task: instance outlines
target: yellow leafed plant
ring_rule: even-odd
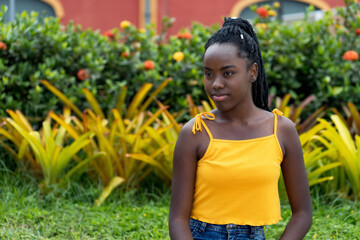
[[[116,107],[112,111],[110,115],[106,117],[95,98],[87,89],[82,89],[91,109],[86,109],[83,113],[73,105],[69,99],[63,94],[46,81],[41,81],[45,86],[65,103],[73,109],[77,116],[71,116],[72,120],[71,124],[66,122],[62,116],[51,113],[49,116],[62,126],[72,138],[77,139],[80,135],[91,131],[94,135],[89,144],[83,148],[87,156],[91,156],[98,152],[106,153],[91,163],[92,165],[106,187],[106,192],[96,201],[96,205],[100,205],[114,188],[114,182],[118,185],[122,184],[128,187],[138,187],[142,180],[152,172],[158,175],[166,184],[170,184],[172,168],[172,156],[174,145],[180,130],[180,126],[167,110],[167,107],[158,102],[159,109],[153,113],[146,110],[153,101],[158,92],[167,85],[170,80],[168,79],[150,94],[149,93],[153,85],[149,83],[144,84],[134,97],[129,106],[125,107],[126,88],[118,95]],[[124,180],[122,181],[113,179],[119,177]]]
[[[316,180],[324,171],[311,169],[309,176],[314,177],[313,181],[317,183],[323,180],[335,179],[331,184],[332,187],[349,196],[358,197],[360,196],[360,137],[356,134],[353,138],[347,124],[339,115],[331,115],[331,122],[329,122],[324,119],[318,119],[319,123],[307,132],[299,136],[301,141],[307,143],[304,147],[305,164],[308,157],[309,159],[308,164],[312,165],[317,162],[321,164],[321,169],[331,170],[331,176],[326,176]],[[318,161],[321,159],[327,159],[332,161]]]
[[[317,124],[306,132],[300,135],[300,140],[303,151],[304,162],[306,170],[309,183],[309,186],[313,186],[317,184],[332,180],[335,177],[329,174],[331,170],[338,168],[341,164],[337,159],[337,153],[335,149],[331,149],[324,147],[324,145],[318,143],[319,135],[318,135],[320,131],[324,130],[325,125],[321,124]],[[281,196],[285,197],[285,187],[283,179],[281,177],[279,184],[279,191]]]
[[[335,108],[331,108],[331,109],[347,126],[352,136],[359,135],[360,135],[360,114],[355,105],[354,103],[348,102],[346,105],[342,103],[341,104],[343,110],[345,115],[345,117]]]
[[[345,172],[345,174],[339,173],[337,177],[342,186],[340,186],[340,190],[345,191],[346,194],[351,194],[356,197],[360,197],[360,136],[356,135],[352,138],[351,134],[345,122],[337,115],[332,115],[331,119],[334,125],[332,125],[323,119],[319,119],[320,123],[324,125],[324,130],[320,131],[318,141],[322,143],[327,149],[334,149],[337,153],[338,157],[338,161],[342,164],[342,168],[339,170]],[[348,184],[349,182],[348,186],[344,186]]]
[[[328,171],[338,167],[342,164],[337,161],[337,153],[334,149],[330,148],[326,148],[321,144],[317,142],[319,138],[318,133],[323,130],[325,126],[322,124],[317,124],[312,128],[308,131],[300,135],[300,139],[303,150],[304,161],[310,186],[330,180],[334,180],[334,176],[324,176],[323,174]]]
[[[59,186],[68,182],[72,175],[82,170],[91,161],[103,154],[100,152],[84,159],[79,158],[77,155],[80,150],[90,143],[90,138],[91,132],[88,132],[79,136],[76,140],[68,144],[65,142],[66,132],[65,128],[57,124],[51,125],[51,120],[49,117],[44,120],[40,131],[34,131],[29,123],[23,115],[19,111],[13,112],[15,111],[7,110],[11,118],[5,118],[5,123],[1,130],[2,134],[6,134],[5,136],[17,146],[18,150],[17,155],[18,159],[28,159],[31,164],[41,169],[43,180],[41,184],[43,190],[46,192],[50,191],[53,185],[57,184]],[[70,122],[70,109],[65,108],[64,112],[65,120],[66,122]],[[76,158],[78,161],[73,163],[69,170],[70,162]],[[16,133],[13,138],[9,133]],[[6,126],[8,130],[4,127]]]
[[[26,166],[32,170],[35,175],[41,174],[40,165],[36,161],[32,152],[28,147],[28,142],[24,138],[6,119],[2,117],[0,127],[0,146],[4,149],[9,153],[19,166]],[[25,129],[28,131],[33,131],[32,127],[30,123],[26,117],[18,110],[14,111],[7,110],[8,114],[12,117],[12,119]]]

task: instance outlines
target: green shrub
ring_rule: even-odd
[[[4,7],[0,13],[0,115],[5,116],[5,109],[20,109],[25,115],[39,122],[50,109],[60,113],[62,109],[59,100],[42,88],[40,80],[45,79],[59,89],[81,109],[89,107],[80,89],[87,88],[95,95],[103,110],[109,113],[116,103],[116,97],[124,85],[128,87],[127,104],[144,83],[150,83],[157,87],[168,78],[173,79],[158,97],[160,101],[171,107],[170,111],[177,112],[187,107],[186,94],[190,94],[195,103],[207,99],[202,82],[202,61],[203,47],[207,39],[219,26],[207,27],[195,22],[190,29],[183,29],[177,36],[167,36],[166,32],[173,22],[170,18],[164,18],[162,32],[156,35],[154,26],[147,26],[146,30],[138,29],[130,23],[108,31],[103,35],[90,29],[85,30],[70,23],[66,26],[62,26],[57,18],[41,18],[35,13],[18,15],[15,21],[5,24],[2,18],[6,10]],[[360,27],[360,5],[346,0],[347,7],[326,12],[322,19],[311,23],[308,19],[288,25],[280,22],[275,17],[257,18],[253,21],[260,42],[272,95],[281,96],[290,93],[294,102],[298,103],[307,96],[315,95],[317,100],[313,102],[312,107],[303,111],[308,117],[312,111],[331,101],[331,107],[339,108],[341,101],[350,101],[360,108],[360,78],[358,71],[360,64],[358,60],[348,61],[343,59],[344,53],[350,50],[360,52],[360,36],[355,33]],[[176,52],[183,53],[183,59],[173,59]]]
[[[56,87],[62,90],[71,101],[82,109],[88,107],[81,90],[83,88],[88,88],[101,104],[102,109],[108,112],[116,103],[116,97],[123,86],[128,86],[127,104],[142,85],[148,82],[157,87],[168,78],[173,78],[168,88],[159,96],[160,100],[173,106],[176,111],[186,107],[185,93],[193,93],[195,100],[203,99],[201,56],[203,43],[209,34],[209,28],[194,24],[193,31],[186,38],[171,36],[168,43],[163,43],[163,39],[156,35],[153,26],[148,26],[146,30],[138,29],[131,24],[120,29],[114,29],[103,35],[90,29],[82,30],[81,26],[74,26],[71,22],[66,26],[61,26],[58,18],[40,18],[37,13],[23,13],[17,16],[15,21],[8,23],[2,22],[2,16],[6,10],[4,6],[0,15],[0,41],[6,45],[6,49],[0,49],[0,115],[5,116],[5,109],[18,109],[31,119],[41,120],[50,109],[60,113],[62,108],[59,100],[43,89],[40,83],[42,79],[48,80]],[[176,52],[183,52],[185,58],[181,61],[175,61],[172,56]],[[152,61],[152,67],[145,66],[147,61]]]
[[[256,18],[254,22],[263,54],[265,66],[272,93],[278,96],[283,96],[289,92],[296,101],[313,94],[316,96],[317,100],[313,105],[313,110],[327,103],[331,103],[331,107],[340,107],[340,102],[353,102],[360,108],[360,77],[358,73],[360,63],[357,59],[353,61],[347,61],[343,59],[344,53],[350,50],[360,53],[360,37],[356,32],[360,27],[360,5],[351,1],[346,1],[346,8],[337,8],[336,11],[329,11],[325,12],[323,18],[317,21],[308,21],[308,15],[311,9],[306,14],[305,20],[296,22],[289,25],[281,22],[275,18],[271,17],[263,18]],[[270,10],[273,7],[267,6]],[[255,6],[253,10],[257,10]]]
[[[104,72],[106,62],[105,58],[112,50],[106,38],[90,30],[82,31],[80,26],[74,27],[71,22],[67,27],[62,27],[57,18],[49,18],[41,19],[37,17],[37,13],[28,14],[24,12],[13,21],[9,23],[0,22],[0,30],[1,40],[7,44],[7,51],[0,51],[0,89],[1,115],[5,115],[5,109],[19,109],[29,116],[41,118],[51,109],[59,110],[63,107],[55,105],[59,102],[51,93],[44,91],[40,83],[40,79],[49,79],[52,83],[60,88],[76,103],[83,103],[83,98],[81,92],[81,88],[89,88],[94,94],[98,93],[99,98],[105,98],[100,90],[107,88],[110,93],[113,89],[106,86],[107,82]],[[89,78],[83,81],[76,75],[80,69],[85,69],[90,74]]]

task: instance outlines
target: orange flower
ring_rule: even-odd
[[[269,16],[277,16],[277,15],[276,11],[272,10],[269,10],[268,13]]]
[[[127,51],[125,51],[121,53],[121,56],[125,58],[128,58],[130,55],[131,54]]]
[[[192,38],[192,34],[187,32],[183,32],[185,33],[179,33],[177,34],[177,38],[182,39],[191,39]]]
[[[6,51],[7,49],[7,45],[4,43],[0,41],[0,51],[2,49]]]
[[[184,54],[181,52],[175,52],[173,55],[173,59],[177,61],[178,62],[182,61],[184,58]]]
[[[256,11],[257,13],[257,14],[263,18],[266,18],[268,15],[268,10],[264,7],[259,7],[259,9],[258,7]]]
[[[179,39],[183,38],[183,34],[182,33],[178,33],[177,36],[178,40]]]
[[[131,22],[126,20],[122,21],[120,24],[121,28],[125,29],[126,28],[130,26],[131,24]]]
[[[183,38],[186,39],[192,39],[192,34],[187,32],[186,32],[184,33],[183,34]]]
[[[107,31],[103,34],[109,38],[109,39],[113,39],[115,34],[114,33],[112,30],[109,30]]]
[[[357,28],[355,31],[356,35],[360,35],[360,28]]]
[[[349,61],[353,61],[358,60],[359,57],[357,52],[356,52],[352,50],[348,50],[350,51],[346,51],[343,56],[343,59]]]
[[[144,69],[146,70],[150,70],[154,69],[155,65],[153,61],[149,60],[146,60],[144,63]]]
[[[86,69],[80,69],[77,74],[78,79],[82,81],[86,79],[90,78],[90,74],[89,73]]]
[[[254,26],[256,26],[256,28],[262,29],[266,29],[267,27],[268,26],[264,23],[258,23]]]

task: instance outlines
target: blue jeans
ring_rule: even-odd
[[[264,226],[255,226],[243,225],[227,224],[221,225],[215,224],[211,224],[190,218],[190,227],[194,240],[254,240],[265,240],[264,230]]]

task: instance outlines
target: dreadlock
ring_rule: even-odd
[[[268,104],[268,85],[264,67],[263,59],[262,58],[258,40],[255,32],[251,25],[247,20],[240,18],[225,18],[223,26],[214,34],[209,38],[205,46],[205,52],[211,45],[216,44],[220,44],[227,43],[234,44],[238,49],[238,56],[241,58],[246,58],[248,63],[248,67],[251,67],[256,62],[258,66],[258,74],[256,80],[252,84],[252,96],[254,104],[258,107],[265,110],[270,111]]]

